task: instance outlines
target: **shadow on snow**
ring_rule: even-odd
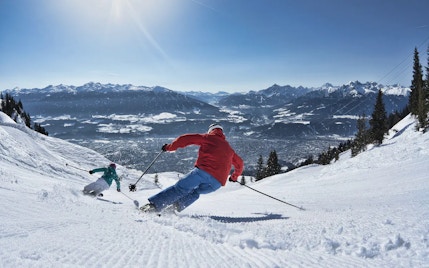
[[[252,222],[265,221],[270,220],[289,219],[289,217],[285,217],[280,214],[261,214],[265,216],[245,217],[235,217],[225,216],[205,215],[194,215],[190,217],[197,218],[207,218],[226,223],[233,223]]]

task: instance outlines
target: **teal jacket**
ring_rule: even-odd
[[[93,168],[92,173],[100,172],[104,172],[104,175],[103,173],[102,177],[110,187],[114,179],[115,181],[117,186],[117,190],[120,190],[120,182],[119,177],[118,177],[114,168],[109,166],[110,167],[104,168],[100,168],[94,169]]]

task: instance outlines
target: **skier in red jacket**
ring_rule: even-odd
[[[218,124],[211,124],[207,134],[186,134],[178,137],[170,144],[165,144],[162,148],[163,151],[174,151],[179,148],[183,148],[192,145],[200,146],[194,169],[174,185],[169,187],[148,199],[149,203],[139,208],[145,212],[159,212],[165,208],[171,206],[178,211],[182,211],[198,199],[200,194],[206,194],[215,191],[225,185],[231,170],[231,166],[234,166],[234,171],[230,177],[230,180],[237,181],[243,170],[243,161],[235,152],[226,140],[222,127]]]

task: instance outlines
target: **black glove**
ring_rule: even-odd
[[[117,192],[121,192],[121,189],[119,188],[117,188]]]
[[[229,176],[229,179],[227,179],[231,182],[237,182],[237,176],[233,174],[234,175]]]
[[[89,174],[93,174],[94,173],[91,169],[89,172]]]
[[[164,152],[168,150],[166,149],[168,145],[169,144],[164,144],[162,147],[162,151],[164,151]]]
[[[134,184],[130,184],[129,186],[129,190],[132,192],[136,191],[136,185]]]

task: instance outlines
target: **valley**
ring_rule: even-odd
[[[345,85],[337,86],[326,84],[318,88],[309,88],[274,85],[266,89],[241,93],[230,93],[178,92],[158,86],[153,87],[91,83],[80,86],[57,85],[39,89],[17,89],[5,91],[23,102],[25,110],[30,113],[33,120],[45,127],[51,136],[63,139],[93,149],[119,164],[140,170],[146,167],[164,144],[184,133],[203,133],[212,122],[222,123],[227,138],[236,151],[241,155],[246,165],[245,174],[251,176],[260,154],[265,161],[271,151],[276,150],[280,163],[285,169],[292,164],[297,164],[310,156],[317,158],[318,154],[353,137],[356,131],[356,120],[362,115],[371,116],[377,91],[383,91],[387,114],[402,110],[407,105],[409,88],[397,85],[387,86],[369,82],[365,83],[355,81]],[[197,148],[191,147],[163,157],[152,167],[154,172],[175,171],[184,173],[188,171],[195,160]]]

